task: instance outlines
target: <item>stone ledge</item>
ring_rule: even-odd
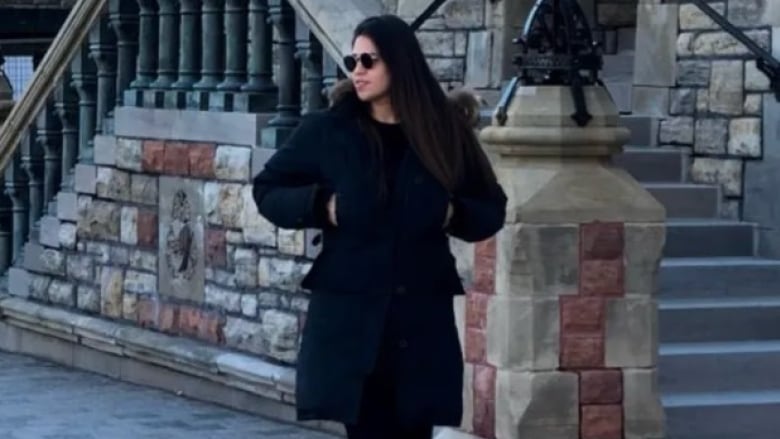
[[[165,389],[194,398],[219,404],[288,422],[295,422],[294,397],[294,368],[275,365],[256,357],[211,346],[192,340],[167,335],[5,295],[0,295],[0,349],[41,357],[68,366],[87,370],[138,384]],[[307,422],[301,424],[311,428],[340,433],[340,426],[325,422]]]

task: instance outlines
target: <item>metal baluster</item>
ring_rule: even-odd
[[[179,31],[179,21],[178,0],[158,0],[159,34],[159,46],[158,59],[157,78],[150,87],[158,89],[169,89],[176,80],[178,71]]]
[[[54,198],[60,182],[61,166],[62,126],[59,118],[56,113],[54,100],[50,100],[37,116],[36,125],[36,140],[39,150],[43,152],[43,190],[42,203],[46,204]]]
[[[96,113],[96,66],[89,57],[88,51],[85,46],[75,55],[71,64],[72,80],[72,84],[79,96],[79,134],[78,161],[83,163],[92,161],[93,156],[92,144],[95,133]]]
[[[298,51],[298,57],[302,60],[303,96],[303,104],[302,115],[322,108],[326,105],[323,93],[323,49],[321,44],[316,38],[313,33],[309,32],[304,26],[300,26],[303,30],[298,33],[302,34],[297,43]]]
[[[5,183],[5,194],[11,199],[11,261],[17,261],[22,255],[22,249],[27,237],[27,232],[29,223],[28,218],[26,182],[25,174],[21,166],[21,148],[17,148],[13,155],[13,157],[4,171]]]
[[[113,116],[113,109],[116,99],[116,65],[117,61],[116,38],[110,27],[107,17],[103,15],[91,30],[89,37],[89,45],[90,55],[97,66],[97,94],[96,127],[97,132],[106,134],[110,132],[105,121]]]
[[[60,187],[64,190],[69,189],[71,182],[68,177],[70,172],[75,165],[79,147],[78,130],[79,110],[78,94],[71,84],[71,73],[66,69],[62,79],[55,90],[54,94],[56,103],[55,106],[56,114],[60,119],[60,123],[62,127],[62,167]]]
[[[276,148],[281,145],[299,121],[301,86],[301,65],[300,60],[296,59],[295,53],[296,19],[294,11],[286,0],[272,0],[270,4],[270,13],[271,19],[278,31],[278,47],[279,67],[278,84],[279,90],[277,110],[277,115],[270,121],[267,128],[263,130],[262,137],[263,147]]]
[[[139,35],[139,7],[135,1],[127,0],[109,0],[109,17],[111,26],[116,36],[118,57],[117,58],[116,101],[115,106],[123,106],[123,93],[129,89],[136,69],[136,54],[140,58],[138,41]]]
[[[223,12],[224,0],[202,0],[202,58],[201,79],[193,87],[196,91],[191,96],[188,106],[207,111],[209,107],[209,92],[215,91],[223,76],[224,56]]]

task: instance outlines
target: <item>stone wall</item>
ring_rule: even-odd
[[[693,156],[690,175],[694,182],[720,184],[724,197],[721,210],[723,218],[742,218],[744,174],[745,163],[762,158],[762,99],[769,86],[767,78],[758,70],[751,54],[745,47],[713,22],[693,4],[647,4],[640,5],[637,44],[654,54],[643,62],[638,59],[635,77],[635,92],[642,91],[641,99],[635,100],[634,113],[661,118],[657,144],[691,148]],[[774,32],[772,25],[780,25],[780,16],[768,0],[729,0],[709,3],[764,48],[770,50]],[[678,36],[674,45],[662,36],[671,34]],[[676,60],[667,66],[666,59]]]
[[[295,364],[300,330],[304,321],[309,295],[297,286],[317,249],[307,245],[307,231],[279,230],[258,214],[251,193],[251,170],[259,168],[271,152],[255,146],[254,131],[259,115],[185,112],[159,110],[152,118],[159,131],[148,131],[143,115],[155,110],[117,109],[117,136],[97,136],[95,164],[77,164],[74,190],[59,193],[56,214],[42,218],[39,243],[26,244],[24,270],[11,270],[10,293],[167,333],[191,338],[258,355],[272,363]],[[217,126],[230,127],[246,140],[221,135]],[[178,134],[169,127],[179,126]],[[196,125],[204,126],[199,135]]]
[[[457,87],[463,85],[477,89],[498,89],[502,82],[512,74],[511,57],[511,38],[516,36],[526,14],[520,14],[520,2],[515,2],[488,0],[449,0],[423,25],[418,35],[424,51],[434,71],[445,85]],[[387,12],[398,15],[410,22],[422,13],[431,2],[427,0],[383,0]]]

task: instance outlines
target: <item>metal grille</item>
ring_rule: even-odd
[[[10,81],[13,92],[13,98],[15,101],[20,99],[23,92],[33,75],[33,58],[30,56],[5,56],[5,63],[3,68]]]

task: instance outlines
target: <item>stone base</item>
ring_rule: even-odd
[[[292,368],[276,366],[256,357],[229,351],[188,339],[169,336],[136,327],[68,311],[9,296],[0,296],[0,350],[33,356],[74,368],[104,375],[115,379],[177,393],[189,398],[218,404],[234,409],[319,430],[343,435],[342,426],[330,422],[296,422],[293,397],[294,375]]]

